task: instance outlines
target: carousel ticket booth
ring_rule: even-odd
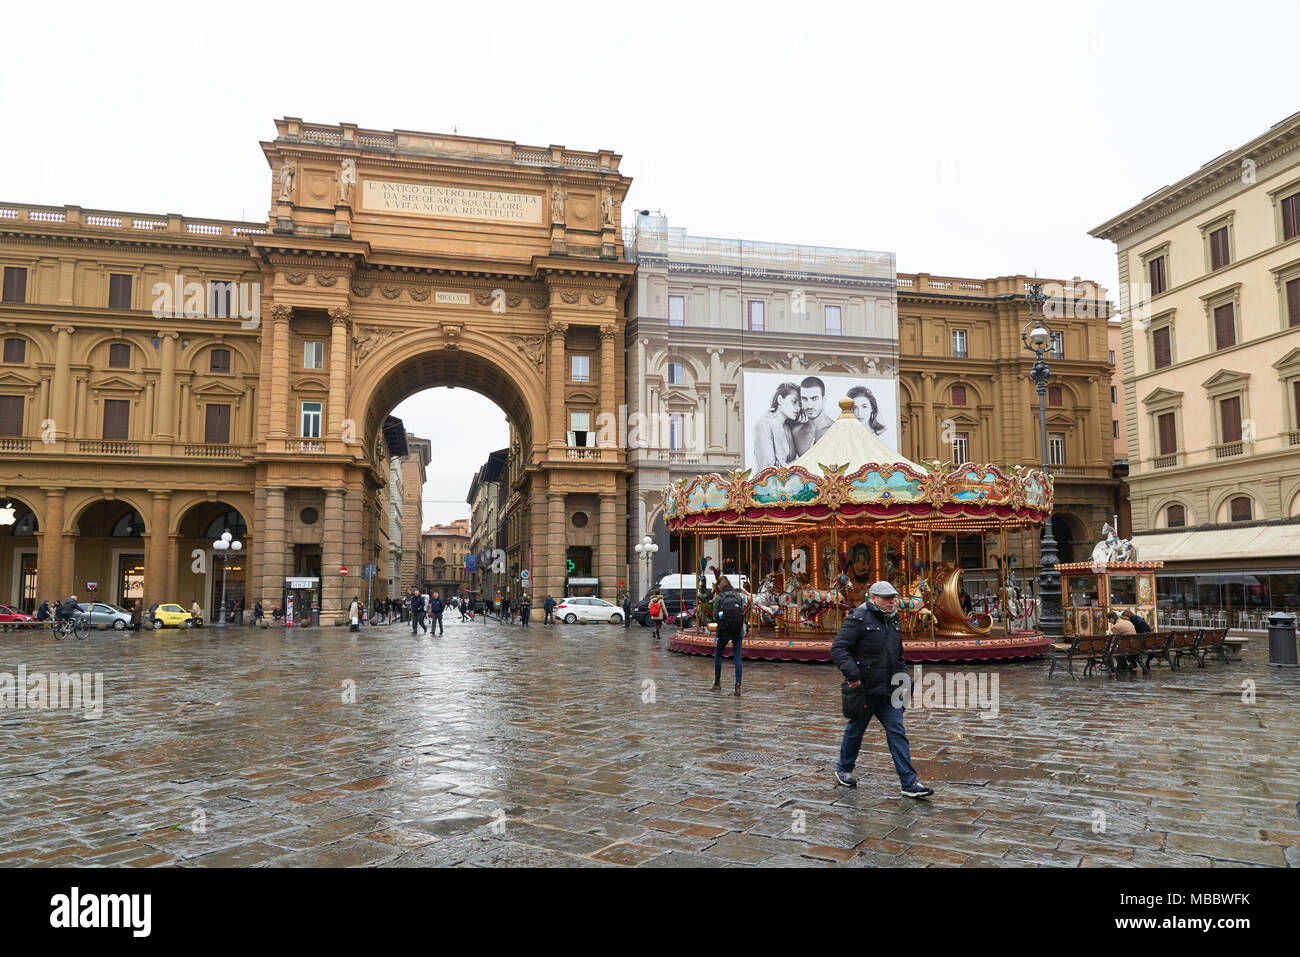
[[[1160,629],[1156,599],[1156,571],[1163,566],[1163,562],[1120,561],[1059,564],[1055,566],[1061,577],[1064,636],[1072,638],[1077,635],[1105,635],[1108,629],[1108,613],[1130,611],[1143,617],[1155,631]]]

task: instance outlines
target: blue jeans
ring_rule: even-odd
[[[868,698],[868,713],[860,718],[850,719],[847,723],[842,741],[840,758],[837,764],[839,770],[847,774],[852,772],[860,750],[862,738],[870,719],[874,715],[885,729],[888,746],[902,787],[907,788],[917,784],[918,777],[911,762],[909,745],[903,723],[904,708],[893,708],[889,697]]]
[[[719,634],[716,641],[715,652],[715,683],[720,682],[723,652],[727,644],[731,643],[733,647],[733,652],[735,676],[735,683],[740,686],[742,674],[742,635],[737,635],[733,637],[726,637]]]

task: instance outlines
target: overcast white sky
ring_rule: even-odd
[[[656,208],[697,234],[895,251],[900,271],[980,277],[1034,272],[1049,278],[1085,277],[1116,289],[1114,247],[1086,236],[1089,229],[1300,109],[1294,50],[1300,14],[1295,2],[1211,3],[717,3],[361,3],[87,4],[48,2],[6,8],[6,42],[0,70],[6,133],[0,151],[0,200],[265,221],[270,173],[258,146],[280,115],[376,128],[459,132],[532,144],[615,149],[635,181],[625,209]],[[438,421],[455,422],[450,455],[430,471],[456,470],[454,481],[425,498],[462,500],[471,474],[507,436],[500,412],[465,391],[443,392]],[[416,434],[434,436],[409,401],[399,413]],[[468,511],[428,506],[425,522],[447,521]]]

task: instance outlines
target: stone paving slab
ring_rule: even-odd
[[[1045,662],[955,667],[999,678],[998,715],[936,707],[909,710],[906,721],[916,767],[937,793],[928,803],[902,798],[880,728],[869,727],[857,767],[858,789],[835,787],[832,775],[842,729],[836,671],[814,664],[746,663],[743,697],[710,692],[711,661],[667,652],[644,630],[597,626],[532,627],[452,622],[436,643],[401,628],[197,631],[173,635],[97,633],[87,642],[59,643],[35,634],[6,635],[0,647],[0,672],[102,672],[105,691],[103,717],[87,720],[79,710],[0,709],[5,758],[0,770],[0,866],[475,866],[705,867],[709,866],[1122,867],[1300,866],[1296,743],[1300,736],[1300,677],[1265,665],[1265,648],[1247,648],[1241,662],[1117,679],[1048,680]],[[1243,679],[1255,681],[1255,702],[1241,701]]]

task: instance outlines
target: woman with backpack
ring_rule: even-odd
[[[654,639],[660,638],[660,630],[664,621],[667,617],[666,603],[661,593],[656,592],[652,597],[649,604],[648,613],[648,618],[654,622]]]
[[[745,600],[725,576],[720,576],[717,589],[717,596],[714,600],[714,611],[717,621],[715,655],[715,680],[710,690],[719,690],[723,650],[731,643],[735,669],[735,696],[741,695],[742,661],[741,649],[744,630]]]

